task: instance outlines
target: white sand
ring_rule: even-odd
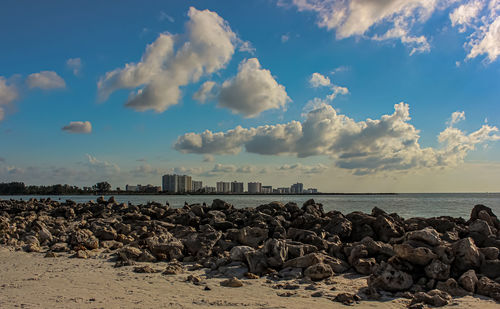
[[[238,288],[220,287],[220,278],[207,279],[205,284],[199,286],[185,281],[190,272],[185,274],[169,276],[160,273],[148,274],[139,274],[132,271],[134,267],[113,268],[114,263],[107,261],[105,254],[89,259],[77,259],[64,256],[53,258],[43,258],[44,254],[16,252],[4,247],[0,247],[0,308],[161,308],[205,308],[210,307],[241,308],[346,308],[341,303],[331,302],[330,298],[341,292],[355,292],[366,285],[366,277],[347,275],[333,277],[336,284],[330,285],[320,283],[318,288],[326,294],[322,297],[316,298],[310,296],[314,291],[304,290],[306,284],[302,284],[298,290],[288,290],[271,288],[275,283],[266,283],[266,279],[244,280],[245,286]],[[469,296],[452,300],[453,308],[478,308],[485,309],[494,308],[499,309],[500,305],[489,299]],[[383,301],[362,301],[354,306],[358,308],[406,308],[409,300],[403,299],[387,299]],[[160,271],[165,268],[164,263],[147,264]],[[281,297],[277,295],[286,292],[296,293],[290,297]],[[203,277],[204,271],[200,270],[195,273]],[[205,285],[211,287],[210,291],[204,291]],[[336,291],[329,290],[334,286]]]

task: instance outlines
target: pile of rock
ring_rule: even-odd
[[[143,205],[118,204],[113,198],[106,200],[99,198],[97,202],[77,203],[69,200],[63,203],[46,199],[23,201],[12,200],[0,201],[0,244],[18,247],[30,252],[74,252],[76,257],[88,257],[94,249],[103,248],[116,251],[118,266],[132,264],[136,261],[146,262],[169,261],[168,274],[183,271],[183,262],[192,262],[195,268],[206,267],[227,277],[258,276],[267,275],[277,279],[290,279],[306,277],[312,280],[321,280],[351,269],[369,277],[366,295],[375,298],[386,292],[412,298],[414,303],[425,303],[437,306],[446,304],[451,297],[476,293],[500,300],[500,221],[488,206],[475,205],[468,221],[461,218],[443,217],[405,219],[396,214],[389,214],[375,207],[370,214],[355,212],[344,215],[337,211],[324,212],[322,205],[310,199],[300,207],[296,204],[275,202],[254,208],[238,209],[221,200],[214,200],[211,206],[195,204],[176,209],[154,202]]]

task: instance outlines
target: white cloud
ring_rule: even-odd
[[[234,78],[226,81],[222,84],[218,98],[220,107],[225,107],[230,109],[235,113],[241,114],[248,118],[255,117],[265,110],[284,108],[286,104],[290,99],[285,91],[285,87],[277,83],[269,70],[262,68],[257,58],[251,58],[247,60],[244,60],[239,64],[238,73]]]
[[[203,160],[203,162],[214,162],[215,160],[214,156],[212,155],[206,154],[208,155],[204,155]]]
[[[287,42],[290,38],[290,36],[288,33],[286,34],[281,35],[281,42],[283,43]]]
[[[331,83],[330,79],[319,73],[316,72],[312,74],[310,79],[309,80],[310,85],[315,88],[317,88],[323,86],[329,86]]]
[[[69,69],[73,70],[72,71],[75,76],[79,75],[80,72],[82,67],[82,63],[81,58],[71,58],[66,61],[66,65]]]
[[[328,167],[325,165],[320,163],[315,165],[305,165],[298,163],[290,165],[286,164],[281,166],[276,169],[279,171],[288,171],[297,172],[303,174],[318,174],[322,173],[327,170]]]
[[[30,89],[34,88],[38,88],[46,90],[53,89],[62,88],[66,88],[66,83],[56,72],[52,71],[40,71],[42,72],[30,74],[25,81]]]
[[[88,121],[75,121],[71,122],[62,128],[63,131],[66,131],[70,133],[82,133],[87,134],[92,132],[92,126],[90,122]]]
[[[146,177],[152,175],[160,175],[164,174],[162,170],[161,169],[152,167],[150,164],[145,163],[137,167],[131,171],[132,174],[137,177]]]
[[[252,45],[251,42],[247,41],[243,41],[239,40],[239,48],[238,50],[242,52],[246,52],[252,54],[254,54],[256,50]]]
[[[457,26],[461,26],[458,32],[465,32],[467,27],[470,26],[474,19],[476,19],[484,5],[483,1],[472,1],[461,5],[454,10],[449,16],[453,27]]]
[[[175,20],[174,18],[163,11],[160,11],[159,20],[160,21],[168,20],[168,21],[172,23],[176,21]]]
[[[98,173],[110,176],[115,174],[120,173],[120,169],[118,165],[107,161],[103,161],[99,160],[95,157],[89,154],[86,154],[88,162],[86,164],[90,169],[90,170],[95,172]]]
[[[189,133],[179,137],[173,148],[185,153],[216,154],[237,154],[244,148],[250,153],[269,155],[287,154],[302,157],[321,155],[331,156],[337,167],[350,170],[357,174],[365,174],[383,171],[454,166],[462,162],[468,152],[474,150],[476,145],[500,139],[495,126],[483,125],[478,131],[467,134],[450,126],[440,133],[438,139],[442,146],[438,149],[421,147],[419,143],[419,131],[409,123],[409,105],[402,103],[394,105],[395,111],[390,115],[384,115],[379,119],[369,119],[357,122],[345,115],[340,114],[330,105],[324,104],[308,113],[306,119],[302,122],[294,121],[284,124],[269,125],[246,129],[240,127],[226,132],[212,132],[208,130],[201,134]],[[463,117],[455,115],[457,120]]]
[[[202,173],[203,171],[203,169],[199,167],[188,167],[180,166],[182,167],[177,167],[172,169],[172,172],[176,174],[185,174],[192,175],[190,174],[198,175]]]
[[[8,83],[7,79],[6,79],[2,76],[0,76],[0,121],[4,120],[5,114],[5,106],[8,106],[19,97],[18,91],[15,85]]]
[[[429,51],[429,45],[425,36],[415,36],[411,34],[414,25],[425,22],[432,14],[436,10],[441,8],[447,4],[441,1],[433,0],[388,0],[384,1],[362,0],[347,0],[343,1],[331,0],[292,0],[291,2],[296,6],[299,11],[311,11],[317,14],[317,22],[318,26],[330,30],[335,30],[337,39],[342,39],[354,36],[368,36],[378,40],[396,39],[400,39],[402,43],[411,47],[412,49],[411,53]],[[374,30],[377,27],[384,23],[390,29],[384,33],[377,33],[378,29]]]
[[[326,97],[327,100],[332,101],[340,94],[341,95],[345,95],[349,93],[349,92],[348,88],[341,86],[336,85],[332,83],[330,79],[319,73],[316,72],[311,75],[311,77],[309,80],[310,85],[315,88],[320,87],[327,87],[331,88],[332,92],[331,94]],[[316,98],[313,100],[321,100],[317,98]]]
[[[189,20],[186,25],[186,33],[183,37],[170,34],[161,34],[152,44],[148,46],[140,62],[127,64],[122,68],[111,71],[101,78],[98,85],[100,99],[105,101],[111,93],[119,89],[140,89],[130,95],[125,105],[139,111],[151,110],[162,112],[171,106],[177,104],[181,95],[180,87],[199,80],[201,76],[213,73],[225,67],[235,51],[235,45],[238,41],[236,34],[232,31],[227,22],[214,12],[207,10],[200,11],[192,7],[188,11]],[[182,43],[181,38],[187,38]],[[180,47],[175,50],[174,45]]]
[[[480,28],[480,30],[475,34],[479,37],[470,41],[469,44],[472,48],[466,58],[474,58],[480,55],[486,54],[489,61],[492,62],[496,60],[500,54],[500,15],[497,15],[495,19],[490,24],[486,24]]]
[[[214,99],[216,95],[215,96],[214,90],[216,83],[212,81],[205,81],[200,87],[198,91],[194,93],[193,98],[195,100],[199,101],[200,103],[204,103],[208,100],[210,100]]]
[[[449,122],[449,126],[452,126],[457,123],[463,120],[465,120],[465,112],[463,111],[461,112],[457,111],[452,113],[451,118]]]

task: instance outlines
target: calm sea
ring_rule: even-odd
[[[390,213],[395,212],[406,218],[419,216],[428,217],[443,215],[457,217],[469,218],[471,210],[475,204],[483,204],[491,208],[500,217],[500,193],[436,193],[434,194],[408,194],[386,195],[220,195],[120,195],[114,196],[118,202],[137,204],[143,204],[149,201],[164,203],[168,201],[171,207],[182,207],[185,201],[190,204],[203,202],[210,204],[212,200],[218,198],[226,201],[238,208],[254,207],[274,201],[279,201],[284,203],[292,201],[300,205],[307,200],[311,198],[318,202],[323,204],[325,211],[338,210],[345,214],[355,211],[371,212],[372,208],[376,206]],[[96,199],[96,196],[76,195],[78,196],[49,196],[54,200],[63,200],[70,199],[80,203]],[[32,197],[39,198],[48,196],[0,196],[0,199],[28,199]]]

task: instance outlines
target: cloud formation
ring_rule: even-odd
[[[219,106],[231,109],[233,113],[241,114],[248,118],[255,117],[265,110],[284,108],[286,104],[290,100],[285,90],[285,87],[277,83],[269,70],[262,68],[257,58],[251,58],[240,62],[237,75],[233,78],[226,81],[222,84],[218,98]]]
[[[452,27],[457,27],[460,34],[470,30],[465,46],[468,50],[467,58],[474,58],[485,54],[489,62],[495,61],[500,54],[500,0],[453,0],[449,1],[431,0],[387,0],[383,1],[363,0],[282,0],[277,3],[282,6],[289,4],[301,11],[313,12],[317,17],[317,26],[335,31],[337,40],[352,37],[363,37],[379,41],[398,39],[403,44],[411,48],[410,55],[430,51],[431,47],[425,35],[415,33],[437,12],[447,9],[453,9],[449,14]]]
[[[56,72],[52,71],[40,71],[42,72],[30,74],[26,79],[26,83],[30,89],[39,88],[45,90],[64,88],[66,87],[66,83]]]
[[[175,149],[184,153],[215,154],[238,154],[244,147],[247,152],[265,155],[293,155],[301,158],[305,157],[323,155],[331,157],[337,167],[350,170],[357,175],[386,171],[455,166],[461,163],[469,152],[475,149],[476,145],[500,139],[497,128],[485,124],[478,130],[469,134],[450,126],[438,135],[438,141],[442,144],[439,149],[422,147],[419,143],[419,131],[410,123],[409,104],[399,103],[394,106],[394,114],[384,115],[379,119],[369,119],[357,122],[345,115],[339,114],[332,106],[325,104],[309,112],[303,122],[293,121],[288,123],[262,126],[248,129],[240,127],[224,132],[216,132],[206,131],[200,134],[188,133],[179,137],[174,145]]]
[[[110,176],[120,173],[120,169],[118,165],[117,164],[106,161],[102,161],[93,156],[89,154],[86,154],[87,160],[86,164],[89,169],[93,172]]]
[[[327,166],[323,164],[309,165],[304,165],[300,163],[290,165],[286,164],[281,166],[277,168],[278,171],[297,172],[303,174],[318,174],[322,173],[327,170]]]
[[[216,83],[212,81],[206,81],[200,86],[199,90],[194,93],[193,98],[195,100],[199,101],[200,103],[204,103],[208,100],[215,98],[216,94],[214,93],[214,89],[216,85]]]
[[[0,76],[0,121],[4,120],[5,114],[5,107],[9,105],[18,98],[19,94],[17,88],[12,84],[8,83],[7,79],[2,76]]]
[[[92,126],[90,122],[88,121],[75,121],[71,122],[62,128],[62,130],[71,133],[84,134],[88,134],[92,132]]]
[[[81,58],[71,58],[66,61],[66,66],[70,69],[71,69],[73,73],[75,76],[79,75],[80,71],[82,67],[82,63]]]
[[[189,20],[186,24],[186,34],[182,36],[166,33],[160,34],[156,41],[148,46],[140,62],[126,64],[124,68],[119,68],[105,74],[98,82],[98,92],[101,100],[106,100],[110,94],[119,89],[139,89],[130,95],[125,105],[139,111],[153,110],[161,113],[171,106],[177,104],[181,95],[180,87],[184,86],[192,82],[197,82],[202,76],[211,74],[225,67],[235,52],[235,45],[239,42],[236,35],[231,29],[225,20],[216,13],[208,10],[201,11],[191,7],[188,12]]]
[[[341,95],[345,95],[349,93],[349,91],[347,87],[345,87],[333,84],[329,78],[319,73],[315,72],[311,76],[309,80],[310,85],[315,88],[322,87],[329,87],[332,91],[332,93],[325,98],[329,101],[333,101],[339,94]],[[307,103],[310,104],[315,104],[314,102],[321,99],[316,98],[311,101]]]

